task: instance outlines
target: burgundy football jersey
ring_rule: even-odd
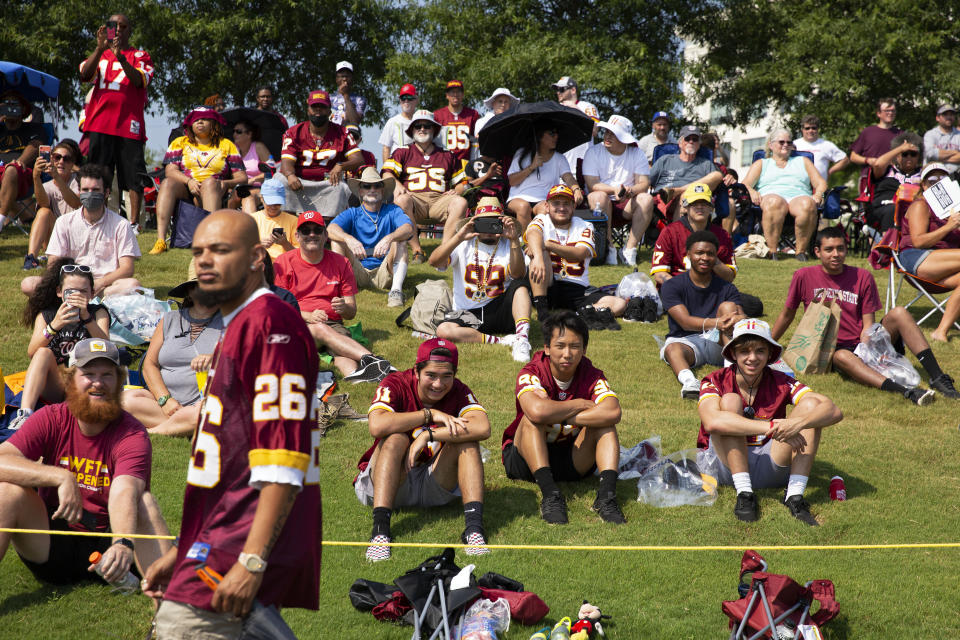
[[[442,193],[453,187],[464,175],[461,162],[457,161],[451,153],[435,147],[429,155],[424,155],[415,142],[410,145],[396,149],[388,160],[384,163],[383,171],[390,173],[410,191],[425,193],[429,192]]]
[[[442,126],[441,133],[444,148],[453,154],[458,162],[469,160],[471,145],[471,139],[475,131],[475,126],[480,117],[478,112],[468,107],[463,107],[459,114],[454,115],[447,106],[434,111],[434,119]]]
[[[768,367],[765,371],[752,404],[756,419],[769,421],[775,419],[786,418],[786,405],[795,405],[810,389],[803,383],[781,372],[773,370]],[[707,398],[716,397],[721,398],[726,393],[737,393],[743,396],[736,382],[736,364],[714,371],[705,377],[701,383],[698,404]],[[697,443],[698,448],[707,448],[709,444],[709,435],[701,422]],[[756,436],[746,436],[747,446],[762,446],[770,437],[763,435]]]
[[[295,484],[300,490],[288,520],[268,558],[268,565],[257,599],[265,605],[318,609],[321,544],[321,509],[318,460],[319,436],[316,421],[315,387],[319,362],[314,342],[299,314],[283,300],[261,288],[229,319],[214,354],[188,471],[177,561],[165,598],[210,610],[213,591],[194,574],[201,560],[224,576],[236,562],[246,540],[257,507],[260,486],[270,483]]]
[[[328,123],[325,135],[318,140],[310,131],[308,122],[301,122],[287,130],[283,137],[281,157],[296,162],[295,175],[308,180],[322,181],[337,163],[345,162],[360,151],[344,128],[334,123]]]
[[[564,401],[575,398],[589,399],[597,404],[609,397],[617,398],[616,394],[611,388],[602,371],[594,367],[588,358],[583,357],[579,364],[569,387],[565,390],[560,388],[551,371],[549,359],[542,349],[520,370],[516,382],[516,418],[505,430],[502,440],[502,449],[512,443],[518,426],[524,414],[519,399],[525,393],[533,391],[541,391],[547,394],[548,398],[555,401]],[[547,434],[547,443],[572,441],[576,438],[581,428],[575,425],[554,424]]]
[[[401,372],[393,372],[380,382],[368,412],[379,410],[401,413],[421,411],[425,408],[417,393],[417,380],[414,368],[412,368]],[[469,388],[457,378],[451,388],[441,402],[430,407],[456,417],[461,417],[472,411],[480,411],[485,413],[485,409],[478,401]],[[372,455],[380,441],[379,437],[362,456],[357,467],[362,471],[366,468]],[[426,447],[420,462],[426,462],[438,452],[442,443],[434,442]],[[418,427],[409,431],[411,438],[415,438],[424,427]]]
[[[668,225],[661,232],[655,244],[651,260],[650,274],[665,273],[674,276],[690,269],[690,264],[686,254],[686,242],[692,231],[685,217]],[[718,255],[718,261],[737,272],[737,267],[731,239],[727,231],[719,225],[711,224],[707,229],[717,236],[719,242]]]

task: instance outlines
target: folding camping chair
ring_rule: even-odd
[[[902,287],[905,282],[915,289],[917,294],[903,307],[907,309],[925,297],[934,307],[916,321],[920,327],[925,321],[938,313],[943,315],[946,300],[940,301],[935,296],[950,294],[953,290],[938,283],[926,280],[906,270],[900,260],[901,225],[909,207],[920,192],[919,185],[905,183],[899,187],[894,197],[894,224],[874,247],[870,255],[870,264],[876,269],[888,268],[888,284],[885,300],[885,314],[895,307]],[[960,325],[955,320],[954,327],[960,330]],[[897,274],[901,277],[897,283]]]
[[[722,182],[714,191],[714,199],[715,213],[717,221],[730,215],[729,199],[730,195],[726,186]],[[663,156],[680,154],[679,143],[665,143],[655,146],[651,164],[655,164],[657,160]],[[669,223],[657,207],[654,207],[652,224],[648,228],[648,234],[651,228],[655,229],[657,234]],[[697,151],[697,157],[713,161],[714,155],[712,150],[702,147]],[[652,240],[656,242],[656,236]]]

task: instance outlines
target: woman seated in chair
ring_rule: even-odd
[[[960,237],[960,211],[955,210],[944,220],[934,214],[923,197],[917,196],[908,209],[905,221],[901,224],[900,261],[906,270],[921,279],[953,290],[948,299],[939,325],[930,335],[931,339],[946,342],[951,325],[960,317]],[[931,163],[924,168],[921,174],[921,189],[925,191],[941,180],[949,177],[949,169],[941,163]]]
[[[166,237],[177,200],[199,200],[201,206],[208,211],[219,209],[224,195],[230,189],[247,182],[247,177],[241,157],[235,144],[223,135],[226,122],[221,114],[209,107],[199,107],[190,112],[184,121],[184,135],[172,141],[164,157],[165,178],[160,185],[156,204],[158,232],[158,238],[150,254],[158,254],[167,250]]]
[[[784,222],[788,213],[795,218],[795,256],[798,261],[808,260],[807,249],[816,227],[818,207],[823,201],[828,186],[809,158],[801,156],[790,156],[794,139],[787,129],[774,129],[767,138],[770,157],[758,160],[751,165],[743,181],[750,193],[752,201],[762,209],[762,227],[771,258],[776,259]]]
[[[891,150],[877,158],[871,170],[870,178],[874,185],[872,205],[866,220],[872,225],[878,225],[882,234],[894,225],[894,197],[900,185],[905,183],[918,184],[920,180],[921,159],[924,151],[922,137],[911,132],[902,132],[891,141]]]
[[[61,141],[51,149],[49,162],[39,156],[33,168],[34,193],[37,205],[37,212],[30,229],[28,252],[24,260],[23,270],[33,269],[40,267],[40,258],[50,238],[56,219],[62,215],[79,208],[81,204],[78,196],[80,189],[76,169],[82,157],[78,144],[70,138]],[[44,183],[41,178],[46,173],[54,178]]]
[[[233,138],[243,162],[249,188],[250,195],[241,199],[235,191],[231,192],[228,208],[240,208],[247,213],[255,213],[259,208],[258,199],[261,185],[266,176],[259,167],[260,163],[267,163],[271,158],[269,150],[261,140],[260,128],[253,123],[246,120],[240,120],[233,128]]]
[[[104,306],[90,303],[94,289],[94,277],[89,267],[76,264],[72,258],[61,258],[51,262],[29,299],[22,318],[24,324],[34,328],[27,350],[31,360],[26,373],[20,409],[8,428],[16,429],[32,414],[40,400],[49,403],[62,402],[65,398],[65,390],[59,367],[67,365],[71,351],[76,343],[87,338],[109,339],[110,315]]]
[[[521,231],[527,227],[534,216],[547,211],[545,203],[548,192],[551,187],[562,182],[571,187],[575,195],[575,204],[580,205],[584,199],[584,195],[574,176],[564,155],[557,150],[559,135],[557,127],[551,121],[541,121],[536,123],[534,137],[525,147],[515,154],[508,172],[508,179],[510,186],[510,198],[507,204],[510,213],[516,217],[521,226]]]
[[[150,432],[168,435],[190,435],[197,424],[202,393],[214,349],[223,330],[222,318],[216,307],[207,306],[191,297],[196,287],[196,280],[189,280],[170,290],[168,296],[184,298],[182,308],[164,314],[153,335],[143,361],[142,372],[147,388],[125,390],[122,396],[122,406],[144,424]]]

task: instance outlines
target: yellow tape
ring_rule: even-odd
[[[937,548],[960,548],[960,542],[935,543],[931,542],[915,543],[857,544],[822,545],[702,545],[698,546],[670,545],[534,545],[512,544],[489,544],[485,546],[490,549],[515,550],[586,551],[741,551],[750,549],[762,551],[851,550],[910,549]],[[119,534],[108,532],[57,531],[34,529],[0,528],[0,532],[30,534],[65,535],[99,537],[114,537]],[[416,548],[465,548],[473,545],[454,543],[389,542],[381,546]],[[323,546],[358,547],[367,547],[370,543],[366,541],[322,541]],[[137,539],[174,540],[173,535],[124,534],[123,537]]]

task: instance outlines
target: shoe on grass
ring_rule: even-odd
[[[612,246],[608,248],[605,263],[607,265],[618,265],[618,253],[616,247]]]
[[[393,541],[390,537],[379,533],[371,538],[365,554],[366,559],[371,562],[379,562],[391,559],[391,547],[387,545]]]
[[[955,387],[953,378],[946,373],[942,373],[930,380],[929,386],[933,390],[948,398],[955,399],[960,399],[960,394]]]
[[[567,507],[563,494],[558,490],[544,496],[541,500],[540,507],[542,519],[551,524],[568,524]]]
[[[700,381],[695,378],[683,384],[681,390],[681,397],[684,399],[691,399],[695,400],[699,398],[700,392]]]
[[[525,363],[529,361],[531,356],[531,345],[527,339],[518,339],[513,344],[511,348],[512,350],[512,357],[514,361]]]
[[[810,526],[819,526],[819,524],[810,511],[809,505],[802,495],[794,495],[785,499],[784,502],[793,517]]]
[[[464,549],[465,555],[476,556],[489,554],[491,550],[486,546],[487,544],[483,533],[478,531],[474,531],[468,534],[465,530],[461,536],[462,542],[467,545]]]
[[[33,254],[27,254],[24,259],[22,270],[27,271],[39,268],[41,264]]]
[[[601,498],[599,494],[592,505],[592,510],[598,514],[604,522],[615,524],[622,524],[626,523],[626,519],[616,499],[616,494],[610,494]]]
[[[390,308],[402,307],[405,301],[402,291],[398,290],[391,290],[388,294],[387,303],[387,307]]]
[[[935,401],[935,392],[931,389],[924,389],[917,387],[906,390],[902,395],[908,400],[919,406],[925,406],[930,404]]]
[[[747,522],[753,522],[759,519],[759,511],[757,498],[755,493],[743,491],[737,494],[736,504],[734,510],[734,514],[740,521]]]
[[[415,251],[411,258],[411,264],[422,264],[426,261],[426,257],[423,251]]]
[[[153,247],[149,252],[150,255],[158,255],[168,250],[168,246],[164,239],[158,238],[155,243]]]
[[[382,362],[387,362],[382,359],[372,354],[364,354],[359,362],[358,368],[353,372],[345,376],[343,380],[355,383],[366,382],[378,382],[384,378],[389,372],[384,373]],[[386,364],[390,366],[388,361]]]
[[[18,430],[31,415],[34,412],[21,408],[17,410],[16,414],[9,423],[6,428],[12,431]]]
[[[607,330],[622,330],[610,308],[601,308],[596,310],[597,323]]]

